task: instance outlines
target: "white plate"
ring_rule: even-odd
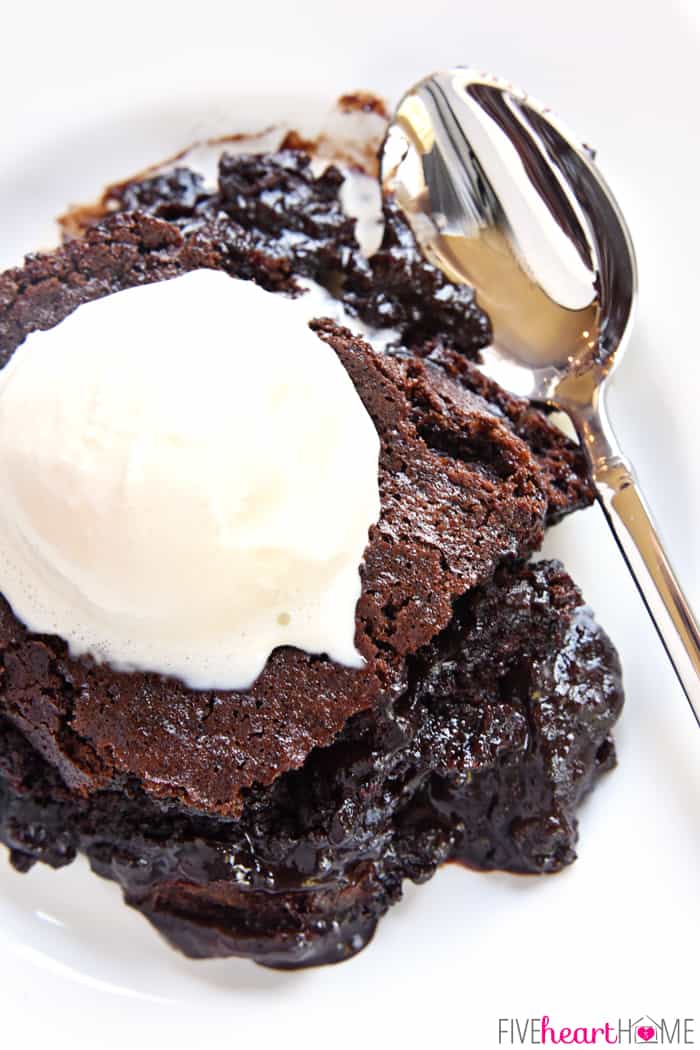
[[[584,5],[488,0],[481,4],[368,2],[287,4],[270,2],[243,13],[237,4],[124,3],[116,4],[25,4],[4,27],[0,93],[3,104],[3,155],[0,173],[0,262],[7,264],[50,240],[52,219],[70,201],[90,199],[105,182],[129,173],[206,133],[255,128],[281,114],[311,120],[341,91],[366,86],[392,96],[431,68],[467,61],[513,79],[548,101],[593,145],[632,225],[642,273],[638,324],[611,399],[616,428],[645,486],[695,608],[700,607],[698,384],[698,340],[697,77],[700,49],[697,27],[679,6],[591,0]],[[577,515],[549,534],[547,553],[562,557],[620,648],[626,676],[628,703],[617,734],[620,765],[581,810],[580,861],[557,877],[531,878],[482,875],[449,866],[424,888],[406,887],[405,899],[382,923],[372,947],[342,967],[279,975],[240,961],[188,962],[164,946],[144,920],[121,905],[117,888],[91,876],[82,862],[57,873],[41,868],[21,877],[0,860],[0,1023],[5,1047],[21,1032],[23,1046],[133,1050],[220,1045],[422,1045],[498,1046],[498,1018],[550,1016],[558,1025],[596,1025],[622,1017],[693,1017],[697,1003],[696,960],[700,735],[597,509]]]

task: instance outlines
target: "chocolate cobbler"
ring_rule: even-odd
[[[177,679],[72,657],[60,637],[29,633],[0,596],[0,834],[15,870],[25,873],[38,861],[59,868],[83,853],[96,873],[120,883],[127,903],[141,912],[175,946],[191,957],[241,956],[284,969],[344,960],[367,946],[383,913],[400,899],[403,879],[423,882],[445,861],[522,873],[553,873],[575,860],[578,803],[616,760],[611,731],[622,706],[621,672],[615,650],[559,562],[532,560],[547,527],[593,500],[580,451],[539,409],[502,391],[475,364],[490,338],[489,322],[467,288],[454,286],[423,258],[392,200],[384,200],[381,248],[367,259],[339,199],[344,176],[334,165],[315,175],[304,148],[284,148],[271,154],[223,154],[215,189],[187,166],[122,184],[108,192],[101,209],[83,215],[62,246],[0,276],[0,367],[32,331],[50,329],[83,304],[118,291],[206,267],[248,280],[283,297],[303,296],[302,277],[331,290],[350,317],[396,334],[384,353],[342,325],[321,316],[311,326],[342,362],[379,435],[380,519],[371,527],[361,569],[355,643],[365,665],[351,668],[289,646],[275,648],[258,680],[246,691],[194,690]]]

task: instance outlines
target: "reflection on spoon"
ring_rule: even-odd
[[[549,111],[508,83],[463,67],[434,74],[418,83],[401,100],[386,137],[382,159],[382,188],[394,194],[426,256],[454,282],[471,284],[492,323],[495,341],[483,357],[487,373],[515,393],[545,402],[569,414],[586,453],[598,498],[700,724],[700,630],[667,558],[629,463],[622,457],[608,420],[603,399],[606,381],[621,356],[628,337],[636,296],[636,265],[631,239],[623,218],[592,157]]]

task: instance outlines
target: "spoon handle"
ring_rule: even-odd
[[[697,720],[700,725],[700,628],[667,557],[647,504],[637,482],[632,466],[622,455],[607,417],[603,397],[599,396],[597,406],[567,408],[586,452],[599,501]]]

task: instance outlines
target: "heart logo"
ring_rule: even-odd
[[[637,1028],[636,1034],[640,1038],[646,1042],[650,1041],[655,1035],[655,1029],[651,1026],[641,1026]]]

